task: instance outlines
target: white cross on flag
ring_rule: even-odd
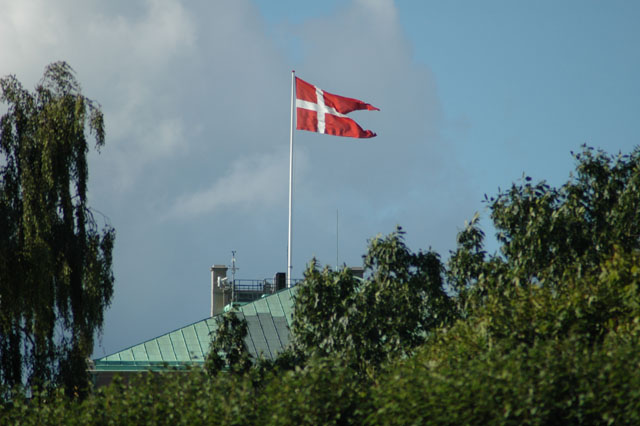
[[[377,135],[370,130],[364,130],[353,120],[345,115],[356,110],[380,110],[375,107],[362,101],[325,92],[319,88],[296,77],[296,91],[297,129],[339,136],[358,138],[371,138]]]

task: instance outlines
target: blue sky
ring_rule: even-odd
[[[612,152],[629,152],[637,145],[640,105],[640,64],[639,33],[640,3],[616,1],[457,1],[361,0],[316,2],[255,0],[213,1],[148,0],[103,2],[98,0],[0,0],[0,75],[15,74],[28,87],[33,87],[49,62],[62,59],[73,65],[85,94],[101,103],[106,118],[107,144],[100,155],[90,154],[91,203],[117,231],[114,266],[116,279],[115,296],[94,355],[103,356],[208,316],[210,265],[230,262],[231,250],[237,250],[239,278],[264,278],[286,269],[290,71],[332,93],[359,98],[382,109],[378,112],[354,112],[352,117],[379,136],[364,142],[297,131],[295,138],[294,275],[299,276],[312,255],[327,265],[336,263],[336,209],[340,214],[339,262],[359,265],[369,237],[391,232],[398,223],[407,231],[406,239],[412,250],[435,248],[445,259],[465,221],[477,211],[487,217],[482,199],[526,175],[558,185],[565,182],[574,164],[570,153],[585,143]]]

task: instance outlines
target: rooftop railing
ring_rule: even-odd
[[[270,278],[264,279],[236,279],[234,283],[234,290],[237,292],[255,292],[272,293],[276,291],[275,279]],[[303,280],[301,279],[292,279],[292,286],[294,286]]]

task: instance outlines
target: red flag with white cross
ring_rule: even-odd
[[[356,110],[380,110],[375,107],[362,101],[325,92],[319,88],[296,77],[296,90],[297,130],[304,130],[338,136],[343,136],[357,138],[371,138],[377,135],[370,130],[364,130],[353,120],[345,115]]]

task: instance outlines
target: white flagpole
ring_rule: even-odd
[[[292,202],[293,180],[293,145],[295,102],[295,71],[292,69],[291,80],[291,116],[290,139],[290,156],[289,185],[289,192],[288,207],[289,211],[288,218],[288,255],[287,278],[287,287],[291,289],[293,268],[292,263]]]

